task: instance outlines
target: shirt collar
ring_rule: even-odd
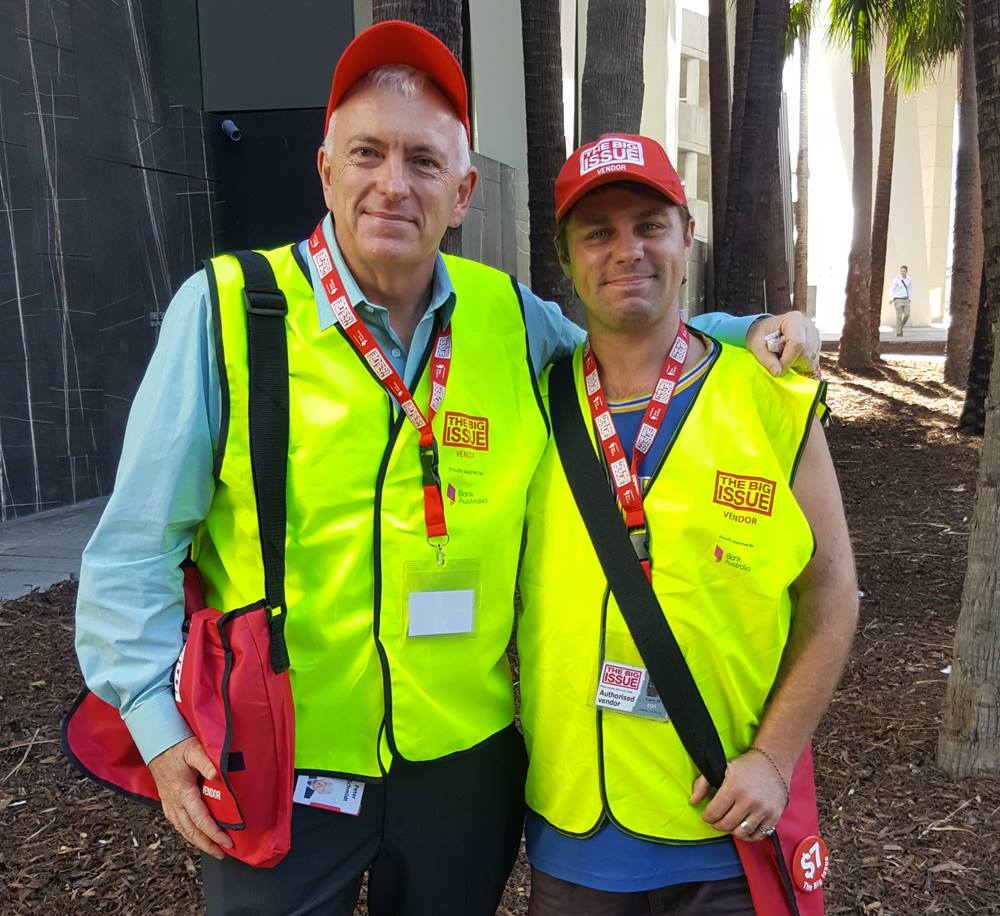
[[[328,213],[322,222],[322,231],[350,302],[356,310],[368,305],[379,323],[388,325],[388,310],[377,303],[367,301],[346,264],[336,240],[331,217]],[[438,252],[433,272],[431,296],[425,315],[432,315],[439,310],[442,326],[446,326],[451,319],[455,305],[455,292],[442,256]],[[324,331],[333,326],[336,322],[317,272],[308,251],[308,239],[299,242],[299,249],[308,268],[316,303],[319,328]]]

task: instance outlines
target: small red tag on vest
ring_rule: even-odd
[[[803,839],[796,848],[792,860],[792,874],[795,885],[803,891],[808,892],[815,891],[823,886],[829,872],[829,853],[826,845],[822,838],[816,835],[812,835]]]

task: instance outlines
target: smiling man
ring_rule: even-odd
[[[210,606],[229,611],[260,601],[264,585],[248,416],[248,284],[233,256],[217,257],[183,286],[168,309],[157,348],[133,405],[114,493],[83,559],[78,606],[78,652],[89,687],[119,710],[156,781],[166,816],[201,851],[208,913],[351,914],[366,870],[369,913],[381,914],[493,914],[519,845],[523,820],[524,746],[513,724],[513,690],[506,656],[528,483],[547,442],[548,424],[538,396],[537,375],[551,360],[571,352],[583,335],[558,309],[499,271],[437,252],[442,235],[464,219],[478,176],[470,164],[467,88],[458,62],[435,37],[408,23],[386,22],[364,31],[347,49],[335,69],[318,167],[328,212],[307,240],[263,253],[285,306],[289,408],[285,537],[275,539],[283,553],[285,626],[296,735],[291,850],[274,869],[254,869],[224,854],[231,846],[199,795],[199,780],[216,769],[175,706],[169,680],[181,646],[182,596],[180,562],[190,553],[203,577]],[[761,341],[770,330],[785,333],[785,363],[816,344],[797,315],[755,323],[749,344],[779,368]],[[353,815],[332,812],[316,799],[342,795],[357,805]],[[742,343],[753,318],[728,323],[729,333]]]
[[[733,837],[752,843],[770,835],[787,805],[793,770],[834,690],[851,643],[858,610],[853,562],[839,490],[818,414],[824,386],[801,376],[772,377],[748,355],[689,329],[679,320],[679,296],[695,228],[679,178],[660,145],[646,137],[610,135],[573,153],[556,182],[559,256],[585,308],[589,338],[542,378],[543,399],[550,408],[554,430],[530,488],[520,587],[523,610],[518,626],[523,726],[529,752],[527,846],[532,868],[531,916],[751,916],[755,911]],[[729,762],[720,789],[713,794],[687,751],[675,683],[654,682],[647,667],[676,672],[680,663],[649,648],[669,624]],[[616,587],[601,542],[617,537],[630,579],[626,593]],[[647,614],[640,624],[642,640],[633,639],[638,600],[652,585]],[[608,522],[597,530],[583,509],[593,503],[606,504]],[[708,725],[693,728],[699,743],[709,744]],[[564,433],[571,422],[581,431],[575,440]],[[584,487],[583,462],[594,470]]]

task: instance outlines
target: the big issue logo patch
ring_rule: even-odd
[[[644,161],[643,149],[639,142],[625,138],[609,137],[582,151],[580,158],[580,176],[585,175],[596,169],[603,167],[618,167],[623,170],[626,164],[643,165]]]
[[[446,412],[442,444],[446,446],[462,449],[469,449],[487,451],[489,446],[489,423],[488,418],[475,416],[454,412]]]
[[[776,488],[776,482],[765,478],[733,474],[717,470],[712,502],[738,510],[768,516],[772,514]],[[740,517],[739,521],[751,521]]]

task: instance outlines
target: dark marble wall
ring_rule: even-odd
[[[109,492],[131,400],[156,340],[160,319],[174,289],[213,251],[215,204],[202,112],[168,103],[160,43],[160,0],[0,0],[0,521]]]

